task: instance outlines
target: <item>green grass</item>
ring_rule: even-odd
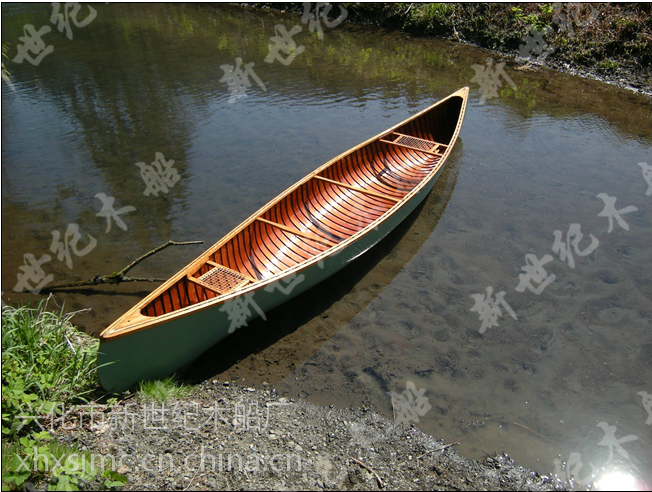
[[[54,406],[74,402],[87,402],[87,397],[99,389],[96,366],[99,341],[80,332],[69,322],[75,313],[64,314],[62,307],[56,312],[48,311],[48,305],[54,301],[49,297],[39,303],[36,308],[3,306],[2,311],[2,436],[15,435],[21,423],[15,417],[28,408],[42,408],[48,413]]]
[[[76,446],[63,445],[52,440],[47,432],[36,434],[29,438],[23,437],[14,442],[2,442],[2,470],[3,490],[28,490],[28,484],[47,486],[47,490],[112,490],[125,484],[128,480],[113,469],[98,467],[96,461],[102,462],[87,451],[82,451]]]
[[[139,383],[139,388],[136,394],[139,399],[147,401],[148,400],[152,400],[163,403],[173,400],[182,398],[189,395],[192,391],[192,387],[181,384],[175,381],[174,377],[169,377],[162,380],[148,381],[143,381]]]
[[[55,302],[49,297],[40,302],[36,308],[2,306],[2,490],[20,490],[29,483],[46,486],[50,490],[79,490],[89,485],[101,489],[111,489],[124,485],[127,479],[113,470],[93,467],[88,454],[60,444],[53,440],[49,432],[45,431],[51,418],[62,414],[65,406],[88,402],[91,397],[100,394],[96,366],[99,341],[80,332],[69,322],[75,313],[65,314],[62,307],[53,312],[48,307]],[[66,464],[57,467],[55,463]],[[38,458],[34,464],[34,455]]]

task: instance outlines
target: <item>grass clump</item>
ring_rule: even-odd
[[[160,403],[164,403],[173,400],[179,399],[189,395],[192,391],[192,387],[178,383],[173,377],[169,377],[162,380],[146,381],[139,382],[139,388],[136,394],[138,398],[145,401],[152,400]]]
[[[62,307],[58,312],[48,311],[48,304],[51,298],[46,298],[36,308],[3,306],[2,312],[2,436],[15,436],[19,429],[29,425],[17,418],[26,409],[52,412],[55,406],[67,403],[87,402],[87,396],[99,389],[96,366],[99,341],[76,330],[69,321],[75,313],[64,314]]]
[[[18,307],[2,306],[2,490],[18,490],[36,485],[44,485],[50,490],[79,490],[86,485],[105,490],[123,485],[127,479],[113,470],[95,467],[87,454],[53,441],[47,427],[64,414],[66,406],[87,402],[99,389],[96,366],[99,341],[78,331],[69,321],[75,313],[64,314],[63,307],[53,312],[48,309],[52,297],[47,297],[35,308],[24,306]]]

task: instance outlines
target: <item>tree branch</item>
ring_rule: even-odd
[[[54,284],[44,288],[47,291],[58,289],[106,284],[117,284],[125,282],[163,282],[167,279],[163,279],[140,277],[132,277],[126,276],[126,273],[138,264],[147,258],[157,253],[170,246],[180,246],[198,244],[202,244],[204,241],[191,241],[179,242],[171,240],[146,253],[129,264],[121,270],[107,275],[97,275],[89,280],[66,283]]]

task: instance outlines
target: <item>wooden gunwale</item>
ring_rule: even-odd
[[[121,337],[165,323],[172,319],[188,316],[195,312],[262,288],[287,276],[298,273],[308,268],[354,243],[373,231],[379,224],[386,220],[426,186],[441,167],[450,153],[459,134],[464,117],[469,88],[465,87],[412,116],[336,156],[297,182],[253,214],[196,259],[143,299],[101,333],[100,339],[109,340]],[[225,245],[256,222],[262,224],[258,219],[301,187],[344,159],[353,156],[357,158],[357,151],[378,142],[396,129],[417,122],[422,116],[456,96],[463,99],[453,133],[443,154],[437,154],[438,160],[432,163],[432,167],[421,179],[415,172],[411,177],[398,179],[420,179],[418,183],[384,213],[361,229],[333,246],[313,255],[310,259],[291,266],[267,277],[263,277],[251,258],[239,260],[243,266],[248,265],[258,273],[257,280],[237,291],[212,297],[193,283],[188,284],[188,291],[194,286],[193,294],[188,293],[189,298],[197,298],[198,303],[156,316],[146,316],[141,314],[141,310],[163,296],[163,308],[167,291],[189,273],[197,271]],[[399,154],[390,153],[385,157],[400,160]],[[424,134],[422,123],[416,125],[420,134]],[[409,154],[403,158],[413,161],[419,161]],[[233,248],[238,250],[236,258],[242,253],[242,248]],[[426,153],[424,151],[405,148],[414,152]],[[368,163],[375,163],[375,159],[367,158]]]

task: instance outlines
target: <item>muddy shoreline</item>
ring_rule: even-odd
[[[87,451],[98,460],[103,459],[130,480],[124,490],[482,490],[568,490],[551,475],[541,475],[518,466],[506,455],[488,456],[480,462],[464,458],[455,451],[455,443],[445,443],[423,433],[412,425],[397,424],[380,416],[371,408],[343,409],[317,406],[298,398],[282,398],[270,387],[244,387],[231,382],[212,380],[195,386],[192,396],[164,403],[129,400],[110,408],[98,405],[93,410],[95,424],[91,426],[90,419],[74,412],[66,417],[65,427],[54,433],[60,443]],[[124,419],[125,414],[133,418],[127,423]]]

